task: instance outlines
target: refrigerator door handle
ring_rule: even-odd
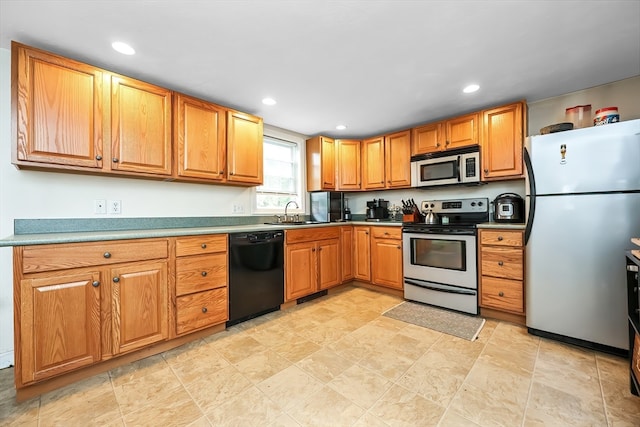
[[[524,158],[524,162],[528,179],[529,185],[529,210],[527,220],[527,225],[526,225],[524,238],[525,240],[524,244],[526,245],[530,237],[533,224],[534,220],[536,203],[536,194],[535,179],[534,175],[530,156],[526,147],[525,146],[523,150]]]

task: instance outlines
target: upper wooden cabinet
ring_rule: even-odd
[[[480,115],[476,113],[466,115],[435,123],[426,124],[413,129],[413,140],[411,150],[411,155],[423,154],[475,145],[479,144],[480,130]]]
[[[411,131],[408,130],[365,140],[362,143],[363,175],[363,189],[368,190],[390,188],[407,188],[411,186],[410,171],[411,143]]]
[[[523,176],[523,164],[522,160],[525,105],[524,101],[483,111],[483,127],[481,147],[482,181],[488,181],[509,178],[518,178]]]
[[[381,189],[385,188],[385,143],[384,136],[367,139],[362,141],[362,160],[363,164],[362,171],[362,185],[365,190]]]
[[[336,190],[336,143],[334,139],[322,136],[316,136],[306,141],[307,175],[307,191]]]
[[[171,91],[141,81],[114,75],[111,80],[111,169],[120,171],[141,172],[163,175],[170,175],[172,163],[171,142]]]
[[[14,133],[17,142],[13,145],[13,162],[17,165],[28,165],[32,162],[100,169],[102,168],[103,145],[103,121],[105,106],[103,91],[103,72],[97,68],[12,42],[13,83]]]
[[[263,120],[259,117],[236,111],[227,111],[227,167],[228,173],[227,180],[232,183],[258,185],[263,184]]]
[[[156,86],[50,53],[12,42],[12,71],[13,133],[15,137],[12,156],[13,164],[22,168],[71,170],[92,173],[143,177],[167,180],[170,176],[177,180],[246,185],[261,185],[263,181],[263,122],[261,118],[222,107]]]
[[[174,132],[175,156],[177,167],[177,176],[182,177],[201,178],[209,180],[221,181],[225,179],[226,145],[226,109],[217,105],[176,93],[174,99]]]
[[[362,169],[361,164],[361,142],[358,140],[336,140],[336,148],[337,152],[336,159],[336,172],[337,177],[336,190],[343,191],[351,191],[362,189],[361,180]]]
[[[411,130],[406,130],[385,136],[385,157],[386,179],[386,188],[407,188],[411,186],[410,164],[411,150]]]

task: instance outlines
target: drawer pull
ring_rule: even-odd
[[[119,281],[119,277],[114,277],[113,280],[114,283],[118,283]]]
[[[94,158],[98,161],[101,161],[102,160],[102,156],[101,155],[98,155]]]
[[[100,283],[99,281],[93,281],[92,284],[93,287],[99,287]]]
[[[501,297],[505,296],[504,295],[504,292],[500,291],[498,295]]]
[[[119,159],[118,158],[114,158],[112,159],[113,163],[118,163],[119,161]]]
[[[201,275],[204,277],[207,276],[207,272],[206,271],[202,271]]]
[[[202,249],[206,249],[207,247],[208,246],[204,243],[200,245],[202,246],[201,247]]]
[[[398,245],[397,248],[398,249],[402,249],[402,246]]]
[[[111,257],[111,254],[109,252],[105,252],[103,256],[105,257],[103,258],[107,258],[107,259]]]
[[[202,313],[207,313],[208,310],[207,307],[203,307],[202,309]]]
[[[497,239],[498,241],[502,241],[503,239],[503,237],[502,236],[498,236]]]
[[[503,262],[501,261],[499,261],[498,264],[499,266],[503,266]]]

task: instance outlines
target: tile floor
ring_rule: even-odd
[[[381,316],[384,311],[400,302],[399,298],[350,285],[320,299],[237,325],[223,332],[19,404],[15,404],[12,369],[0,370],[0,425],[57,426],[333,426],[640,426],[640,399],[629,393],[627,360],[585,350],[528,335],[523,327],[488,319],[477,341],[471,342]]]

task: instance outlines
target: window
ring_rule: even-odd
[[[255,207],[255,213],[282,213],[287,203],[292,200],[298,204],[299,209],[294,209],[294,205],[290,205],[289,212],[304,212],[301,176],[301,155],[298,143],[269,136],[264,136],[263,153],[264,157],[263,170],[264,177],[263,185],[256,188]]]

